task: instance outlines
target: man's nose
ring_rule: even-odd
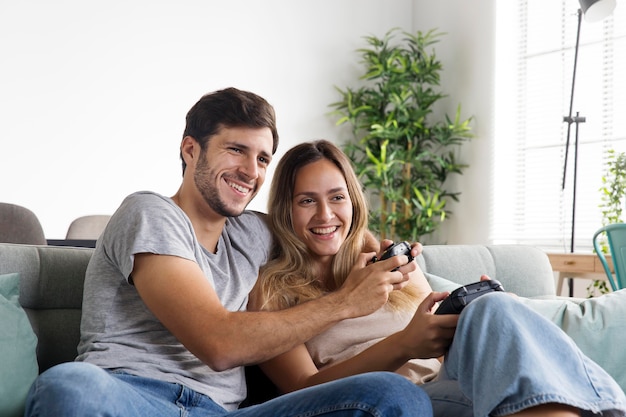
[[[254,179],[258,178],[259,174],[259,170],[257,161],[256,157],[250,157],[245,159],[245,163],[240,167],[240,171],[241,171],[250,179]]]

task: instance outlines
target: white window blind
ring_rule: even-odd
[[[549,250],[570,251],[574,177],[574,144],[576,136],[576,125],[572,123],[565,189],[562,190],[567,124],[563,120],[569,113],[579,2],[575,0],[552,1],[540,0],[519,0],[515,2],[499,2],[497,34],[498,38],[496,65],[497,106],[494,217],[491,240],[495,243],[521,243],[534,245]],[[592,234],[602,225],[600,188],[607,148],[626,152],[626,5],[619,1],[611,16],[598,23],[582,22],[573,107],[573,114],[587,118],[579,126],[574,247],[576,251],[592,251]]]

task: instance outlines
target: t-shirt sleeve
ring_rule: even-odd
[[[135,193],[126,198],[118,210],[112,217],[101,239],[102,248],[111,262],[118,267],[128,282],[133,269],[135,255],[141,253],[149,253],[176,256],[195,261],[194,250],[195,243],[193,229],[190,221],[186,215],[167,198],[152,193]]]

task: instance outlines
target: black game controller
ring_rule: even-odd
[[[393,256],[401,255],[405,255],[409,257],[409,262],[413,260],[413,258],[410,253],[411,251],[411,245],[406,241],[395,243],[388,247],[381,256],[380,260],[384,260],[389,258]]]
[[[453,291],[448,297],[443,300],[435,312],[435,314],[458,314],[473,300],[485,294],[497,291],[504,291],[504,289],[500,282],[496,280],[484,280],[460,287]]]
[[[373,261],[375,262],[379,260],[381,261],[389,258],[393,256],[402,255],[406,255],[411,263],[413,259],[410,253],[411,252],[411,248],[410,244],[406,241],[401,241],[403,242],[398,242],[391,245],[383,252],[380,259],[377,259],[375,256]],[[395,271],[399,268],[396,268],[392,271]]]

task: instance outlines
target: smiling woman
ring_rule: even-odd
[[[358,261],[359,254],[366,243],[368,218],[367,202],[361,190],[361,185],[344,153],[336,145],[324,140],[315,142],[299,144],[288,151],[278,163],[270,190],[268,210],[268,220],[276,235],[282,237],[276,241],[283,256],[272,260],[264,269],[262,275],[269,277],[264,291],[266,295],[274,291],[270,289],[275,283],[288,293],[293,285],[295,298],[285,304],[279,302],[273,308],[284,308],[298,300],[318,297],[322,292],[339,288]],[[392,304],[407,297],[414,302],[412,290],[401,291],[390,294]],[[317,278],[321,276],[333,278],[321,282]],[[304,253],[316,254],[315,258],[301,255]],[[371,252],[379,248],[367,247]],[[307,295],[299,293],[303,289]]]
[[[250,297],[249,309],[279,310],[296,305],[302,306],[344,291],[351,285],[357,271],[367,272],[357,281],[363,286],[378,269],[407,278],[406,286],[389,294],[388,302],[369,315],[340,321],[304,343],[261,364],[262,369],[281,391],[290,392],[350,376],[378,371],[397,372],[421,387],[428,393],[436,417],[453,415],[459,417],[498,415],[549,417],[581,416],[581,410],[603,411],[603,415],[621,415],[626,408],[626,399],[620,387],[600,366],[584,355],[563,331],[514,297],[503,292],[494,292],[475,299],[458,314],[434,314],[436,304],[449,296],[443,292],[433,292],[417,263],[403,254],[371,263],[372,253],[366,249],[367,211],[363,194],[347,157],[338,147],[324,140],[300,144],[289,150],[279,161],[271,187],[268,217],[276,238],[272,258],[261,270],[259,279]],[[565,362],[553,362],[555,356],[566,358]],[[415,258],[419,251],[414,247],[410,255]],[[562,381],[569,381],[576,386],[565,385]]]

